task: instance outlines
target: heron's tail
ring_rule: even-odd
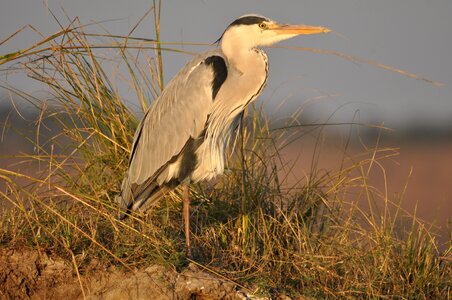
[[[121,220],[125,219],[131,212],[139,210],[144,211],[164,196],[165,194],[174,188],[169,186],[164,185],[160,187],[155,181],[149,184],[145,184],[137,188],[138,192],[135,196],[132,190],[132,186],[130,182],[127,173],[123,180],[121,188],[121,195],[116,196],[115,200],[118,204],[119,210],[119,214],[118,218]]]
[[[130,205],[133,201],[133,195],[128,177],[127,173],[123,180],[121,188],[121,193],[115,197],[115,201],[118,205],[119,212],[118,219],[123,220],[127,215],[130,211],[129,207]]]

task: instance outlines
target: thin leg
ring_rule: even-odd
[[[183,188],[183,216],[184,226],[186,245],[186,252],[188,257],[190,258],[192,257],[191,253],[190,240],[190,228],[189,223],[190,209],[190,205],[189,188],[186,184]]]

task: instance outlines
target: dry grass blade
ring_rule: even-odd
[[[403,75],[414,79],[423,81],[438,87],[444,86],[444,84],[440,82],[434,81],[425,77],[391,66],[375,61],[355,56],[340,52],[331,50],[311,48],[305,47],[281,46],[277,46],[273,48],[281,48],[294,50],[301,51],[307,51],[315,53],[332,55],[340,57],[350,61],[360,63],[364,63],[370,65]]]

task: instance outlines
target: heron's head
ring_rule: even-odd
[[[223,48],[235,48],[236,51],[242,49],[249,49],[261,46],[268,46],[287,39],[300,35],[307,35],[331,32],[328,28],[316,26],[301,25],[281,24],[263,16],[252,14],[254,15],[246,15],[239,18],[232,22],[227,28],[220,39]]]

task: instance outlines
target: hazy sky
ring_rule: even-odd
[[[174,42],[214,42],[233,19],[246,13],[255,12],[282,22],[328,26],[334,34],[295,38],[280,44],[285,45],[317,48],[337,51],[386,64],[412,72],[445,84],[440,87],[361,63],[352,62],[330,55],[316,54],[285,49],[268,49],[270,64],[270,77],[266,91],[260,98],[270,109],[285,101],[280,113],[289,115],[296,107],[306,107],[306,117],[319,116],[322,120],[335,111],[335,120],[350,121],[356,109],[360,111],[360,121],[384,122],[393,127],[415,123],[452,124],[452,33],[452,0],[330,0],[288,1],[245,0],[239,1],[199,0],[185,1],[163,0],[162,13],[162,40]],[[62,18],[61,7],[72,17],[79,16],[82,22],[113,20],[102,25],[114,34],[126,34],[150,6],[152,1],[97,0],[59,1],[47,0],[47,5]],[[0,0],[0,41],[25,24],[31,24],[45,34],[51,34],[58,30],[44,3],[36,0]],[[166,83],[190,57],[179,54],[168,54],[164,57]],[[0,46],[0,53],[5,53],[31,44],[39,38],[28,30],[7,44]],[[135,36],[152,37],[152,22],[151,17],[135,32]],[[21,80],[14,84],[26,89],[38,88],[29,81]],[[206,47],[195,49],[201,52]]]

